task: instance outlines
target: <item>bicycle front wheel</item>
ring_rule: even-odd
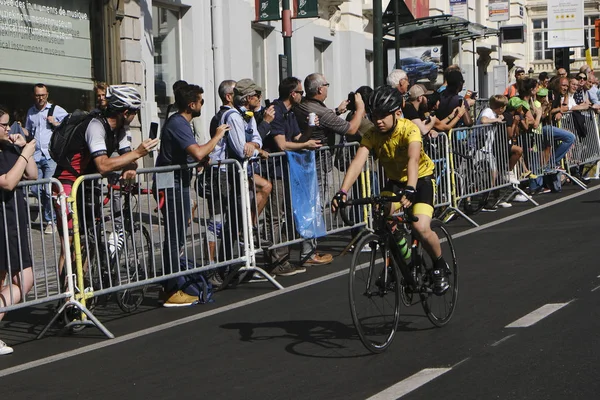
[[[397,266],[392,262],[390,253],[377,235],[369,234],[358,241],[351,265],[349,279],[349,301],[353,321],[360,339],[367,349],[374,353],[380,353],[387,349],[393,340],[398,322],[400,301],[396,283],[399,282],[399,274]]]
[[[125,232],[125,244],[120,254],[119,265],[120,282],[122,285],[130,283],[136,283],[145,279],[148,275],[147,271],[151,269],[154,261],[154,257],[149,233],[145,227],[141,227],[141,229],[137,229],[132,232]],[[147,284],[142,286],[123,290],[116,293],[116,302],[123,312],[132,312],[136,310],[144,300],[147,289]]]
[[[441,327],[447,324],[450,320],[455,310],[457,302],[459,283],[458,266],[455,252],[451,236],[442,221],[435,219],[431,221],[431,229],[439,238],[443,256],[448,266],[448,276],[449,288],[443,295],[437,295],[433,293],[421,293],[421,299],[422,305],[429,320],[436,326]],[[423,279],[432,286],[432,279],[433,261],[427,253],[422,251],[423,272],[424,274]]]

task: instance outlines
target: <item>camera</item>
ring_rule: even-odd
[[[348,101],[347,110],[352,111],[356,111],[355,96],[355,92],[350,92],[347,99]]]

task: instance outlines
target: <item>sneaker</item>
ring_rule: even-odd
[[[448,267],[440,269],[435,269],[432,271],[433,279],[433,292],[437,295],[442,295],[448,290],[449,286],[446,269]]]
[[[117,232],[111,232],[108,238],[107,242],[109,250],[110,258],[112,259],[118,251],[119,252],[123,248],[124,242],[124,233],[122,229]]]
[[[307,271],[305,267],[303,266],[295,266],[296,274],[305,273]]]
[[[481,211],[484,212],[495,212],[497,211],[497,207],[495,206],[484,206]]]
[[[13,353],[13,348],[7,345],[6,344],[6,343],[1,340],[0,341],[0,355],[7,355]]]
[[[369,253],[373,250],[369,244],[366,244],[361,250],[361,252],[368,253]],[[377,243],[375,249],[376,251],[379,247],[379,245]]]
[[[525,202],[529,201],[531,197],[530,196],[526,196],[522,194],[518,194],[511,200],[518,202]]]
[[[250,283],[256,283],[267,282],[268,280],[264,275],[258,272],[254,272],[252,276],[248,281]],[[271,274],[270,276],[274,279],[276,276]]]
[[[54,223],[50,222],[51,223],[48,223],[44,231],[44,234],[49,235],[51,235],[57,233],[57,229]]]
[[[512,204],[505,201],[498,203],[497,206],[503,208],[508,208],[512,207]]]
[[[278,264],[275,268],[271,270],[271,274],[273,274],[276,276],[292,276],[297,274],[296,268],[287,261],[283,261],[285,262]]]
[[[333,261],[333,256],[330,254],[324,254],[314,253],[303,263],[303,266],[326,265],[329,264]]]
[[[519,185],[520,183],[519,179],[518,179],[513,171],[510,171],[507,176],[507,180],[512,184],[514,184]]]
[[[258,249],[259,248],[267,248],[273,246],[273,242],[266,239],[260,238],[258,230],[259,229],[253,228],[253,232],[252,234],[254,242],[254,247]]]
[[[194,305],[199,302],[199,298],[196,296],[191,296],[187,294],[180,289],[169,296],[168,299],[164,302],[163,307],[182,307]]]
[[[213,287],[213,289],[217,289],[221,287],[224,283],[223,279],[219,273],[218,271],[213,271],[208,277],[207,282],[211,284]]]

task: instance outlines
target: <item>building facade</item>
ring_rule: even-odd
[[[275,99],[280,78],[279,55],[284,54],[281,21],[256,22],[255,0],[0,0],[0,46],[3,55],[0,59],[0,102],[12,108],[27,109],[31,104],[31,85],[42,81],[49,86],[51,100],[71,111],[77,108],[90,108],[94,100],[91,91],[94,81],[131,84],[140,88],[144,97],[144,108],[136,128],[136,141],[145,136],[151,121],[162,121],[168,104],[173,102],[172,84],[180,78],[200,85],[205,89],[205,106],[201,126],[207,129],[210,118],[219,105],[216,89],[221,80],[251,78],[264,88],[264,98]],[[292,23],[292,75],[302,78],[313,72],[322,72],[331,84],[327,105],[333,108],[360,86],[374,84],[373,29],[373,0],[319,0],[318,18],[294,19]],[[493,94],[510,81],[510,71],[516,66],[522,66],[534,76],[543,71],[554,72],[554,52],[547,44],[547,1],[510,1],[510,20],[500,24],[489,22],[487,0],[467,0],[467,20],[492,28],[502,26],[523,27],[524,41],[501,42],[496,36],[452,43],[452,60],[464,69],[467,86],[479,90],[481,98]],[[450,0],[404,0],[401,10],[411,18],[451,14]],[[594,36],[594,21],[600,14],[600,0],[585,0],[585,25],[590,37]],[[573,70],[585,62],[583,49],[577,49]],[[494,75],[502,63],[508,66],[502,77]],[[386,72],[394,66],[394,59],[384,60]],[[391,0],[382,0],[383,10],[393,7]],[[598,64],[598,50],[593,48],[594,67]],[[442,82],[431,75],[427,85]],[[388,35],[386,44],[394,43]]]

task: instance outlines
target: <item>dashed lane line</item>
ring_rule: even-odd
[[[547,304],[528,314],[506,326],[506,328],[516,328],[529,327],[571,303],[573,300],[566,303],[561,303]]]
[[[413,391],[451,370],[453,368],[428,368],[422,370],[415,374],[399,382],[379,393],[367,399],[368,400],[394,400],[400,398]]]

